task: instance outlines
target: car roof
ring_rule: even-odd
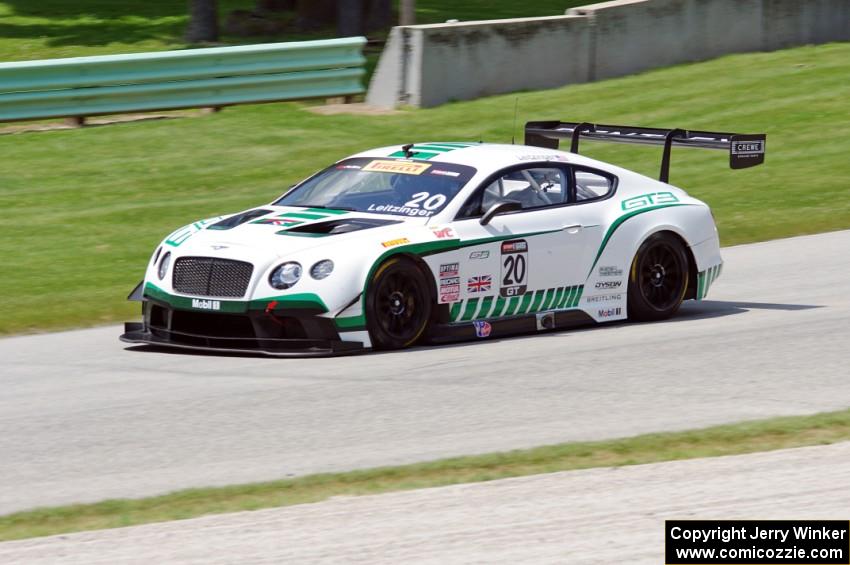
[[[413,159],[423,159],[433,162],[440,162],[469,165],[485,173],[514,164],[537,161],[555,161],[611,169],[612,165],[579,155],[558,150],[526,145],[464,142],[423,142],[412,144]],[[401,146],[395,145],[365,151],[349,157],[394,158],[405,157]]]

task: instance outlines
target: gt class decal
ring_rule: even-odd
[[[528,265],[528,244],[526,240],[521,239],[506,241],[501,244],[501,282],[500,295],[504,297],[509,297],[522,295],[526,293],[527,287]]]

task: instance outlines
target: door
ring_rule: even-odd
[[[570,204],[572,178],[565,166],[548,163],[510,168],[485,184],[465,205],[453,227],[463,246],[457,253],[459,289],[447,296],[456,300],[440,300],[445,303],[451,302],[451,318],[453,322],[489,318],[499,318],[575,307],[580,297],[582,284],[586,275],[581,259],[584,242],[584,230]],[[494,216],[485,226],[479,223],[485,212],[503,201],[519,203],[521,209]]]

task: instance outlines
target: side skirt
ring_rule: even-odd
[[[568,310],[566,311],[548,311],[490,320],[482,320],[432,325],[427,339],[427,343],[438,344],[469,340],[498,338],[546,331],[568,329],[597,323],[592,317],[582,310]],[[487,332],[485,324],[489,324],[489,333],[485,336],[480,334]],[[553,324],[547,320],[553,320]]]

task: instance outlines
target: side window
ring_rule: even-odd
[[[523,209],[532,209],[560,205],[568,202],[569,194],[569,185],[568,178],[563,169],[556,167],[532,167],[511,171],[496,179],[472,197],[461,210],[460,217],[474,217],[482,214],[496,204],[502,202],[511,201],[520,203]]]
[[[612,178],[601,174],[589,171],[579,169],[575,171],[576,193],[576,198],[577,202],[581,202],[599,199],[609,195],[614,187],[614,182]]]

